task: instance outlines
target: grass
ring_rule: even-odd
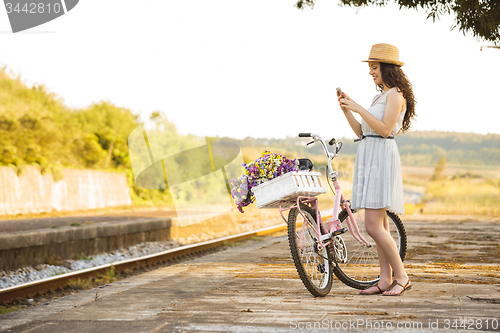
[[[403,182],[405,187],[418,191],[425,192],[425,196],[420,204],[415,205],[405,204],[405,208],[406,214],[420,213],[432,215],[461,215],[500,216],[500,169],[484,168],[447,166],[443,172],[443,179],[435,181],[430,181],[435,168],[429,167],[403,166]]]
[[[116,280],[117,276],[114,266],[111,264],[109,268],[106,271],[106,275],[109,279],[113,281]]]
[[[404,206],[405,214],[410,214],[419,213],[423,212],[423,205],[421,204],[417,204],[405,203]]]
[[[66,286],[72,289],[79,290],[89,289],[93,287],[94,285],[92,279],[85,279],[75,278],[77,279],[72,279],[68,280]]]
[[[0,305],[0,315],[1,315],[12,312],[23,309],[25,307],[23,306],[17,306],[7,307]]]
[[[50,265],[56,265],[58,262],[59,257],[58,259],[55,255],[46,255],[45,258],[45,264]]]
[[[77,222],[73,222],[75,223],[71,223],[70,226],[81,226],[81,224]]]
[[[110,283],[116,281],[119,277],[115,270],[115,268],[112,264],[106,271],[106,275],[98,274],[98,278],[92,278],[82,279],[78,278],[74,279],[71,279],[67,282],[66,287],[76,290],[83,290],[93,288],[93,287]]]
[[[223,241],[223,244],[224,246],[235,247],[243,246],[245,244],[242,242],[235,242]]]
[[[89,261],[87,260],[92,260],[93,258],[92,256],[88,256],[83,253],[79,254],[81,255],[77,255],[76,259],[79,260],[84,260]]]
[[[98,275],[98,279],[95,280],[95,284],[96,283],[99,285],[105,284],[113,282],[117,280],[119,276],[118,275],[115,271],[115,267],[111,264],[111,266],[107,269],[106,270],[106,274],[104,275],[100,274]]]
[[[430,182],[426,191],[426,198],[425,213],[430,214],[470,215],[500,216],[500,186],[494,181],[490,179],[464,177],[466,178],[459,178]]]

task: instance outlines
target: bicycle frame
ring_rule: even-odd
[[[331,161],[338,156],[339,147],[335,139],[330,140],[330,145],[335,145],[335,153],[331,153],[326,146],[325,141],[318,135],[312,133],[308,135],[313,138],[313,142],[317,141],[321,142],[326,154],[328,157],[328,164],[329,176],[334,184],[335,192],[334,206],[332,216],[333,220],[327,223],[327,228],[326,228],[321,216],[318,205],[318,199],[314,197],[299,196],[295,201],[282,201],[279,205],[280,214],[285,223],[288,223],[287,219],[284,217],[283,212],[290,209],[297,208],[299,212],[306,222],[310,223],[300,208],[301,204],[309,206],[312,210],[316,212],[316,219],[317,227],[311,225],[317,234],[318,244],[318,251],[334,242],[332,235],[335,231],[342,229],[338,218],[341,207],[345,208],[348,213],[348,217],[347,222],[348,228],[354,239],[364,246],[370,247],[373,245],[365,239],[360,233],[356,220],[350,208],[350,201],[345,199],[339,183],[337,179],[338,173],[334,171],[331,165]],[[288,207],[282,209],[282,203],[286,203]],[[302,249],[302,237],[300,237],[300,249]],[[302,234],[306,225],[302,224]],[[321,234],[322,227],[326,234]]]

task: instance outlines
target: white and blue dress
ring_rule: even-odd
[[[384,208],[393,211],[398,214],[404,214],[404,205],[402,175],[400,157],[397,145],[394,139],[385,139],[381,137],[365,137],[359,144],[355,164],[351,207],[356,210],[363,208],[368,208],[377,209]],[[376,96],[374,104],[367,111],[382,122],[385,111],[388,91]],[[361,123],[362,135],[370,135],[379,136],[363,119]],[[406,111],[406,107],[401,113],[395,126],[391,134],[394,137],[402,127],[403,119]]]

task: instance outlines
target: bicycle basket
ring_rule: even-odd
[[[316,196],[327,192],[323,184],[321,178],[321,174],[317,172],[298,171],[300,172],[290,172],[252,188],[252,192],[255,194],[256,203],[258,208],[279,208],[280,201],[290,200],[291,201],[299,196]],[[286,208],[293,205],[293,201],[288,203],[283,203],[281,208]]]

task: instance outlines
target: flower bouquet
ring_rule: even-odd
[[[286,173],[299,170],[299,163],[297,159],[291,160],[280,154],[276,154],[266,150],[262,154],[259,158],[247,164],[241,164],[245,167],[245,172],[241,177],[231,180],[232,189],[231,194],[235,201],[237,207],[240,212],[243,213],[243,207],[247,206],[254,202],[255,198],[252,192],[252,188],[257,186],[267,181],[280,176]]]

